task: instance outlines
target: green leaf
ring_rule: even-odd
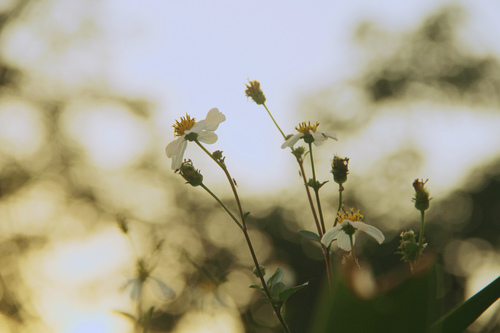
[[[136,320],[135,316],[129,313],[117,310],[115,310],[113,311],[131,320],[132,320],[135,324]]]
[[[311,333],[328,333],[332,332],[353,333],[365,332],[376,333],[427,333],[430,324],[436,321],[440,307],[437,297],[438,280],[437,267],[434,265],[418,273],[399,281],[395,282],[394,275],[380,278],[388,284],[392,284],[393,288],[372,298],[362,298],[352,289],[348,281],[352,275],[348,270],[337,272],[331,288],[331,296],[326,284],[322,294],[322,299],[312,320],[312,328],[307,331]]]
[[[305,238],[315,241],[320,243],[321,241],[320,236],[314,232],[306,230],[299,230],[299,232],[298,233]]]
[[[281,281],[274,284],[271,289],[271,296],[274,297],[279,297],[277,296],[281,294],[280,293],[286,288],[285,283]]]
[[[281,282],[284,275],[284,272],[281,267],[278,267],[273,275],[268,279],[267,284],[271,289],[273,285],[278,282]]]
[[[279,295],[279,299],[283,302],[284,302],[292,295],[298,291],[308,286],[308,282],[305,283],[282,291]]]
[[[250,285],[249,288],[257,289],[263,291],[265,290],[260,286],[258,285]]]
[[[247,219],[250,214],[250,212],[246,212],[243,216],[243,220],[245,223]]]
[[[500,277],[499,277],[491,283],[466,301],[451,311],[446,315],[431,326],[431,333],[440,332],[444,333],[463,332],[491,305],[500,298]]]

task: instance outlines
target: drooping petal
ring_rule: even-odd
[[[189,143],[185,140],[183,140],[180,145],[180,147],[174,156],[173,154],[172,157],[171,170],[176,170],[180,168],[182,164],[183,160],[183,156],[185,151],[187,147],[187,143]]]
[[[314,132],[310,134],[314,137],[315,142],[318,141],[324,141],[328,139],[328,137],[323,135],[321,132]]]
[[[352,249],[351,244],[351,240],[349,235],[344,232],[342,232],[338,235],[337,240],[337,244],[340,249],[347,251],[351,251]],[[353,246],[355,243],[355,235],[352,235]]]
[[[313,142],[315,146],[320,146],[325,142],[323,141],[318,141],[316,140]]]
[[[182,136],[171,142],[166,146],[165,151],[166,155],[170,158],[171,157],[174,155],[178,155],[181,149],[182,144],[185,140],[184,136]]]
[[[377,228],[362,222],[357,221],[359,222],[354,222],[352,223],[354,227],[366,233],[375,239],[380,244],[382,244],[385,239],[385,237],[381,231]]]
[[[334,139],[334,140],[338,141],[338,139],[336,133],[332,132],[321,132],[322,135],[328,138]]]
[[[142,294],[143,287],[143,283],[138,279],[133,279],[133,281],[131,281],[132,286],[132,290],[130,296],[133,300],[135,300],[139,299]]]
[[[166,301],[170,300],[175,297],[175,293],[174,290],[165,283],[156,277],[150,276],[150,279],[157,283],[153,284],[154,291],[155,290],[157,295],[164,301]]]
[[[218,137],[214,132],[208,131],[202,131],[198,133],[198,139],[201,143],[202,142],[209,144],[212,144],[216,142],[218,138]]]
[[[218,128],[219,124],[226,120],[226,118],[224,114],[220,112],[217,108],[212,108],[207,114],[206,120],[206,124],[204,129],[210,131],[214,131]]]
[[[295,143],[296,143],[305,135],[302,133],[298,133],[296,134],[295,134],[283,143],[281,147],[283,149],[289,147],[293,147]]]
[[[321,241],[325,246],[329,246],[330,244],[337,236],[341,231],[341,225],[338,225],[334,227],[326,232],[323,236],[321,240]]]

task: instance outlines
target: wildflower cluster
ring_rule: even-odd
[[[173,126],[176,139],[169,143],[165,150],[167,157],[172,159],[171,168],[181,175],[187,183],[195,187],[201,187],[214,198],[243,233],[253,261],[253,273],[261,282],[250,287],[261,291],[273,310],[284,331],[291,332],[282,314],[284,303],[291,295],[307,286],[308,282],[292,287],[287,287],[283,281],[284,271],[280,267],[266,280],[266,267],[261,265],[256,255],[248,229],[247,221],[251,212],[245,212],[236,187],[236,183],[230,174],[226,164],[225,158],[220,150],[209,152],[202,143],[213,144],[219,139],[214,132],[227,117],[214,107],[208,113],[205,119],[199,121],[187,114],[176,121]],[[322,146],[328,139],[339,140],[335,132],[319,130],[320,122],[299,122],[294,134],[285,135],[266,106],[266,98],[258,81],[250,81],[246,86],[245,95],[257,104],[263,105],[285,140],[281,144],[282,149],[290,148],[291,152],[297,161],[316,229],[315,231],[304,230],[298,231],[302,236],[317,243],[323,252],[327,277],[330,286],[333,280],[332,275],[333,261],[331,253],[337,248],[349,254],[359,266],[355,253],[356,239],[360,231],[368,235],[381,245],[386,238],[380,229],[366,222],[364,216],[357,210],[345,208],[343,200],[344,186],[348,180],[350,159],[334,154],[331,164],[331,171],[334,181],[339,187],[338,206],[324,208],[320,196],[320,192],[328,182],[319,180],[316,174],[313,147]],[[233,192],[236,210],[234,211],[203,183],[203,177],[190,159],[182,161],[188,142],[193,142],[209,156],[224,173]],[[422,223],[418,242],[413,231],[404,231],[401,235],[401,241],[396,253],[402,255],[402,259],[412,265],[421,255],[427,244],[424,244],[424,213],[429,207],[429,193],[425,186],[426,182],[417,179],[413,184],[416,192],[414,200],[415,206],[422,213]],[[143,261],[138,261],[137,278],[141,284],[152,278],[148,266]],[[304,165],[306,155],[310,160],[311,177],[307,178]],[[306,147],[294,147],[302,139]]]

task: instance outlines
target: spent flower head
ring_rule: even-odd
[[[266,102],[266,98],[261,88],[260,87],[260,82],[256,81],[250,81],[249,79],[249,84],[246,84],[246,88],[245,93],[248,99],[250,97],[256,104],[261,105],[265,103]]]
[[[312,125],[310,121],[308,123],[304,122],[300,123],[295,129],[300,133],[298,133],[288,137],[281,147],[283,149],[289,147],[293,147],[299,140],[303,138],[306,143],[313,143],[317,146],[321,145],[325,141],[329,138],[337,140],[337,135],[332,132],[322,132],[318,131],[319,121]]]
[[[411,229],[406,231],[401,232],[400,237],[401,237],[400,244],[396,253],[402,255],[401,261],[409,262],[414,262],[419,256],[421,251],[420,251],[418,242],[417,242],[415,233]],[[425,244],[424,248],[427,245]]]
[[[422,212],[428,209],[431,198],[429,198],[430,194],[425,185],[428,181],[429,180],[423,181],[423,179],[415,179],[414,183],[413,181],[413,186],[415,190],[415,198],[414,196],[413,200],[415,203],[415,207],[416,209],[421,211]]]
[[[332,162],[332,168],[331,172],[333,176],[335,182],[341,185],[347,181],[347,177],[349,173],[348,165],[349,161],[349,158],[342,158],[337,155],[335,155]]]
[[[380,230],[361,221],[364,216],[357,211],[356,214],[352,208],[350,212],[339,212],[337,216],[338,224],[323,235],[321,242],[328,247],[336,238],[338,247],[346,251],[352,251],[351,242],[351,237],[353,246],[355,243],[355,234],[358,230],[366,233],[375,239],[380,245],[385,239],[385,237]]]
[[[181,165],[179,169],[178,170],[180,174],[186,181],[186,183],[190,184],[193,186],[198,186],[202,184],[203,182],[203,177],[199,170],[196,169],[193,165],[192,161],[190,160],[185,160]]]
[[[171,168],[174,170],[179,169],[182,163],[184,153],[187,147],[187,141],[193,141],[197,140],[205,143],[212,144],[216,142],[218,138],[214,132],[222,122],[226,119],[225,115],[219,112],[217,108],[212,108],[207,114],[206,119],[196,122],[195,119],[186,114],[186,117],[181,117],[179,122],[176,119],[176,124],[173,125],[174,129],[174,135],[178,138],[168,144],[165,150],[167,157],[172,158]]]

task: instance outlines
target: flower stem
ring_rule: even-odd
[[[424,238],[425,220],[425,211],[423,210],[421,210],[421,227],[419,237],[419,255],[422,253],[423,249]]]
[[[358,267],[359,269],[360,267],[360,265],[355,255],[353,239],[353,236],[351,235],[349,235],[351,247],[351,253],[353,260],[356,264]]]
[[[263,105],[276,126],[282,135],[285,140],[286,138],[286,137],[284,133],[281,129],[277,123],[269,110],[265,104],[264,102]]]
[[[239,209],[241,219],[241,223],[238,222],[234,216],[221,201],[217,199],[218,202],[223,206],[226,211],[233,219],[236,222],[243,232],[255,266],[265,294],[272,305],[272,298],[271,293],[265,281],[263,272],[262,271],[249,235],[245,218],[240,200],[233,179],[229,173],[225,164],[217,159],[197,140],[194,140],[202,150],[209,155],[224,172],[229,182]],[[273,305],[273,309],[285,332],[290,333],[290,331],[281,313],[281,308],[277,306]],[[209,190],[203,184],[204,189]],[[215,199],[215,195],[209,191]]]
[[[233,220],[238,226],[239,228],[243,230],[243,226],[241,224],[227,207],[215,194],[202,183],[202,184],[199,185],[208,192],[222,207]]]
[[[319,216],[320,218],[321,226],[323,234],[327,231],[326,230],[323,215],[320,201],[319,196],[319,188],[316,186],[317,182],[315,171],[313,155],[312,147],[312,143],[309,143],[309,151],[311,162],[311,167],[313,176],[313,180],[315,185],[314,189]]]
[[[338,206],[337,215],[335,219],[334,226],[335,227],[337,225],[338,221],[338,214],[340,211],[342,207],[342,199],[343,187],[341,182],[339,185],[339,197]]]

